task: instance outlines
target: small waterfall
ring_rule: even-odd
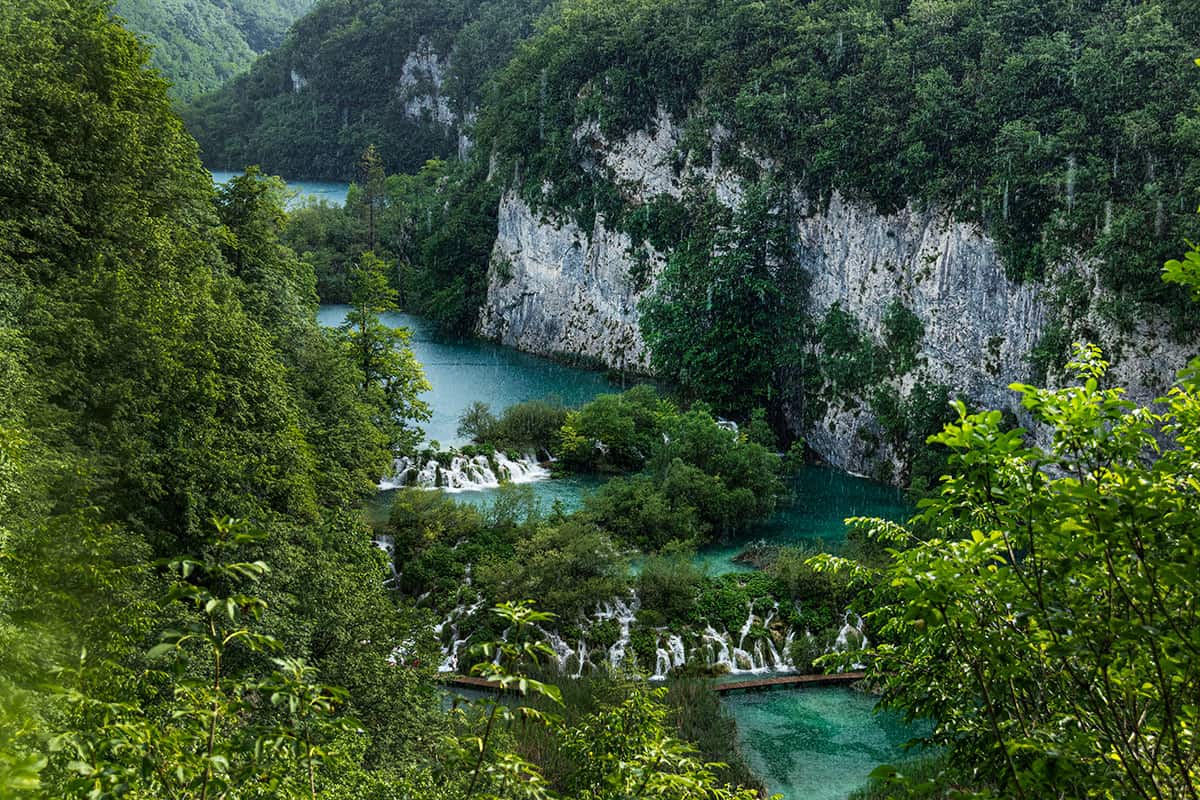
[[[758,619],[751,604],[747,609],[747,619],[739,630],[736,639],[727,632],[719,632],[710,625],[706,626],[701,638],[704,644],[700,651],[707,656],[707,665],[724,668],[729,674],[758,674],[795,671],[791,660],[790,649],[795,637],[795,631],[788,631],[781,653],[771,635],[770,626],[778,611],[778,606],[773,607],[762,621],[762,626],[767,635],[756,638],[749,646],[747,642],[755,623]]]
[[[539,464],[533,455],[514,460],[502,453],[497,453],[492,457],[481,455],[471,457],[460,454],[447,454],[423,460],[410,457],[402,457],[396,460],[392,477],[381,482],[380,489],[387,490],[409,487],[431,490],[438,489],[451,493],[495,489],[505,482],[518,483],[529,483],[550,478],[550,472]]]
[[[754,623],[756,618],[753,612],[753,604],[748,602],[747,607],[748,617],[739,632],[737,644],[732,650],[733,661],[738,670],[753,673],[765,671],[766,667],[761,651],[761,641],[756,643],[755,652],[751,653],[745,649],[745,641]]]
[[[518,484],[537,482],[551,477],[550,471],[542,466],[533,456],[527,456],[515,461],[511,460],[502,452],[495,455],[499,471],[504,480]]]
[[[386,554],[390,577],[383,582],[385,586],[397,586],[401,576],[395,565],[395,550],[394,537],[389,534],[379,534],[374,541],[375,546],[381,550]]]
[[[869,641],[865,634],[865,621],[859,616],[848,611],[845,615],[843,624],[829,652],[843,652],[863,650],[869,647]],[[865,665],[858,663],[852,665],[854,669],[864,669]]]
[[[666,630],[659,630],[659,635],[656,645],[656,657],[655,670],[649,679],[654,681],[665,680],[671,670],[685,666],[686,662],[686,653],[682,637],[676,634],[667,635],[664,643],[663,636]]]
[[[584,668],[591,665],[587,658],[587,644],[581,635],[574,649],[555,631],[548,631],[538,626],[537,630],[542,634],[547,644],[554,652],[559,672],[572,678],[580,678],[584,672]]]
[[[721,418],[717,418],[716,423],[717,427],[725,431],[735,434],[735,435],[739,433],[739,425],[734,421]]]
[[[631,639],[631,626],[640,607],[640,602],[636,595],[631,594],[628,604],[619,598],[599,606],[594,616],[597,621],[616,620],[620,627],[619,639],[609,648],[609,661],[612,669],[619,669],[625,661]]]
[[[473,616],[485,604],[481,599],[471,605],[459,605],[440,623],[434,626],[434,632],[439,638],[445,640],[442,649],[443,659],[437,671],[444,673],[454,672],[458,670],[463,648],[468,641],[467,637],[460,638],[459,623]],[[444,631],[449,630],[448,637],[444,636]]]
[[[458,670],[462,649],[470,637],[460,637],[459,623],[468,620],[477,614],[485,605],[484,598],[476,593],[475,599],[470,603],[462,601],[449,613],[445,619],[433,627],[434,633],[442,644],[443,659],[438,669],[442,673],[454,672]],[[463,588],[468,590],[472,588],[471,569],[469,564],[465,570]]]

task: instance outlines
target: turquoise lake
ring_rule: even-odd
[[[721,702],[738,723],[739,744],[750,767],[766,783],[769,791],[781,793],[786,800],[844,800],[852,792],[864,786],[870,773],[881,764],[894,763],[910,756],[902,748],[911,738],[926,733],[926,726],[907,725],[897,712],[875,712],[875,697],[841,688],[808,688],[726,696]]]
[[[419,317],[396,313],[382,315],[383,322],[394,327],[403,327],[411,331],[411,346],[416,357],[423,365],[432,390],[422,397],[432,408],[432,420],[423,424],[427,441],[435,441],[444,447],[460,446],[468,442],[457,433],[458,419],[472,402],[481,401],[489,404],[495,413],[519,402],[555,396],[568,405],[580,405],[605,392],[620,391],[601,374],[577,369],[476,339],[447,339],[436,335],[431,325]],[[318,319],[323,326],[336,327],[344,321],[349,307],[342,305],[321,306]]]
[[[581,405],[601,393],[621,391],[600,373],[574,368],[477,339],[447,339],[438,335],[430,324],[417,316],[395,313],[382,316],[388,325],[410,329],[413,353],[423,365],[432,390],[423,397],[432,408],[432,419],[424,425],[427,440],[449,448],[468,443],[457,434],[458,419],[472,401],[487,402],[495,413],[522,401],[558,397],[568,405]],[[844,518],[852,516],[877,516],[900,521],[912,513],[899,490],[828,468],[811,465],[790,481],[791,492],[774,516],[735,541],[703,549],[697,556],[714,573],[752,569],[732,561],[748,542],[762,540],[777,544],[818,544],[835,551],[845,542]],[[558,500],[568,512],[578,508],[586,494],[602,485],[596,478],[575,477],[538,482],[531,486],[545,510]],[[342,323],[349,308],[343,305],[321,306],[318,321],[331,328]],[[491,504],[495,490],[456,493],[455,500],[476,505]],[[383,514],[390,496],[383,492],[374,513]]]
[[[298,181],[286,180],[287,186],[297,194],[288,204],[288,208],[294,208],[313,202],[319,202],[323,201],[336,206],[345,205],[349,184],[330,182]],[[224,184],[240,173],[229,171],[212,171],[213,182],[218,185]]]

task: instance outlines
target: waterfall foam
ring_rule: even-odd
[[[463,454],[452,453],[425,459],[402,457],[395,461],[393,476],[379,483],[381,491],[409,487],[432,490],[437,489],[452,493],[493,489],[504,483],[530,483],[547,479],[552,475],[530,454],[514,460],[502,452],[490,457],[486,455],[467,456]]]
[[[384,581],[384,586],[397,586],[401,576],[395,565],[395,551],[394,536],[387,534],[378,534],[374,541],[375,546],[384,552],[387,557],[387,562],[390,573],[390,577]]]
[[[602,621],[612,619],[618,622],[620,631],[618,639],[609,649],[609,659],[611,667],[615,670],[620,668],[625,660],[631,639],[631,626],[636,618],[636,614],[640,607],[640,602],[636,594],[631,594],[628,603],[619,598],[615,598],[611,603],[606,603],[597,608],[594,618],[598,621]]]
[[[698,661],[703,666],[733,675],[786,674],[797,670],[791,651],[797,638],[811,634],[790,627],[781,631],[778,603],[761,616],[755,613],[753,603],[747,604],[746,619],[735,633],[706,624],[702,632],[677,632],[665,627],[654,628],[653,662],[640,665],[632,643],[640,602],[636,594],[599,604],[589,617],[579,619],[579,634],[572,644],[558,630],[537,627],[538,632],[554,654],[554,661],[562,674],[578,679],[587,671],[599,668],[615,670],[642,669],[652,681],[664,681],[672,671]],[[474,600],[462,599],[433,630],[441,643],[443,659],[438,671],[453,672],[458,671],[469,635],[461,634],[464,627],[486,603],[471,587],[469,568],[464,579],[464,587]],[[848,610],[836,637],[826,645],[826,652],[854,651],[868,646],[864,619]],[[614,620],[618,627],[617,640],[607,647],[589,642],[589,635],[596,624]]]

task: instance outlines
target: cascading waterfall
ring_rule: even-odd
[[[380,489],[387,490],[409,487],[433,490],[438,489],[452,493],[498,488],[503,483],[529,483],[550,478],[550,472],[531,455],[514,460],[501,452],[490,457],[485,455],[469,456],[461,454],[446,454],[438,458],[423,459],[404,457],[396,459],[393,476],[381,482]]]
[[[702,645],[695,650],[704,656],[706,665],[722,668],[730,674],[750,674],[783,673],[796,671],[790,653],[796,632],[790,630],[786,633],[782,651],[775,645],[770,633],[771,625],[778,613],[778,605],[773,606],[762,621],[762,627],[767,635],[758,637],[747,648],[747,641],[758,618],[751,603],[747,609],[747,618],[735,637],[727,631],[718,631],[709,624],[701,635]],[[660,679],[665,677],[665,673],[653,676]]]
[[[394,536],[387,534],[379,534],[375,539],[374,543],[376,547],[383,551],[387,557],[387,561],[390,572],[390,577],[384,581],[384,586],[394,586],[398,585],[401,576],[395,565],[395,553]]]
[[[482,597],[475,592],[475,599],[470,603],[462,601],[449,613],[445,619],[433,627],[434,634],[442,644],[443,659],[438,669],[439,672],[448,673],[457,671],[462,650],[469,638],[460,636],[459,623],[468,620],[480,611],[486,603]],[[470,565],[465,569],[463,589],[473,593]]]
[[[665,680],[672,671],[698,661],[704,666],[733,675],[784,674],[797,671],[792,656],[792,647],[798,637],[810,634],[790,628],[784,632],[778,630],[779,604],[774,604],[763,617],[755,613],[752,603],[748,605],[745,622],[733,633],[707,624],[700,633],[677,632],[665,627],[653,628],[654,648],[653,663],[640,664],[632,644],[640,602],[635,594],[599,605],[588,618],[579,620],[580,632],[572,643],[556,630],[537,627],[538,633],[554,653],[554,661],[562,674],[579,679],[586,671],[598,669],[654,669],[649,675],[651,681]],[[434,630],[442,644],[441,672],[457,672],[468,636],[461,636],[460,628],[484,607],[484,600],[476,594],[472,602],[461,601]],[[868,646],[864,619],[847,611],[842,626],[825,652],[855,650]],[[589,643],[589,635],[595,625],[614,620],[618,626],[617,640],[609,646]],[[471,587],[469,569],[465,578],[465,587]]]
[[[656,644],[656,659],[655,670],[650,679],[655,680],[664,680],[670,671],[686,665],[686,652],[682,637],[676,634],[667,634],[666,629],[658,629],[659,638]]]
[[[865,634],[865,621],[859,616],[847,611],[844,617],[844,621],[830,652],[837,652],[866,649],[870,644]],[[866,668],[863,664],[857,663],[852,666],[856,669]]]
[[[554,652],[557,665],[560,672],[573,678],[582,677],[585,667],[592,666],[588,660],[588,652],[585,639],[581,636],[573,649],[556,631],[551,631],[538,627],[537,629],[543,636],[547,644]]]
[[[636,614],[640,607],[640,602],[636,594],[631,594],[629,604],[618,598],[599,607],[594,617],[598,622],[611,619],[618,621],[620,631],[618,639],[609,650],[609,663],[615,669],[619,668],[625,660],[628,647],[631,641],[631,627],[636,618]]]

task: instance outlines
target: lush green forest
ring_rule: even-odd
[[[142,46],[112,22],[104,3],[37,0],[0,7],[0,167],[2,399],[0,406],[0,683],[0,791],[6,797],[509,797],[514,783],[528,796],[619,797],[637,787],[658,797],[751,797],[724,784],[681,735],[667,699],[621,679],[596,684],[567,704],[574,715],[541,728],[537,746],[566,763],[582,763],[579,747],[587,746],[589,769],[548,782],[516,749],[507,707],[484,703],[444,714],[433,677],[437,651],[430,612],[384,586],[388,569],[358,509],[399,448],[411,447],[426,410],[418,395],[427,387],[403,337],[377,321],[394,300],[378,262],[365,257],[350,280],[354,312],[341,330],[318,328],[313,272],[277,239],[284,220],[281,185],[251,172],[216,193]],[[542,648],[512,637],[489,673],[508,685],[541,656]],[[519,630],[547,618],[520,605],[498,608]],[[533,682],[537,697],[562,706],[558,688]],[[598,735],[621,721],[626,734],[597,749]]]
[[[1181,235],[1195,230],[1197,140],[1191,116],[1179,112],[1200,100],[1187,42],[1195,37],[1194,9],[1182,2],[1011,3],[1007,2],[833,3],[814,2],[696,3],[685,0],[610,3],[575,0],[547,20],[500,76],[480,118],[479,139],[509,163],[520,164],[523,193],[545,207],[618,218],[623,199],[601,170],[579,170],[592,143],[574,136],[583,120],[596,120],[601,135],[611,140],[650,123],[660,105],[690,132],[679,159],[711,159],[711,133],[718,125],[730,137],[721,147],[726,164],[755,178],[763,174],[820,198],[838,189],[888,211],[912,202],[945,204],[962,217],[981,221],[1000,239],[1013,276],[1035,278],[1072,248],[1101,257],[1109,285],[1165,297],[1152,278]],[[770,159],[765,168],[750,156]]]
[[[406,62],[423,40],[437,57],[442,83],[439,93],[456,119],[463,123],[479,104],[485,82],[529,33],[535,16],[547,5],[547,0],[406,0],[399,2],[327,0],[302,19],[282,46],[268,55],[248,73],[185,110],[189,128],[200,142],[205,163],[214,168],[241,169],[254,163],[273,173],[298,178],[355,179],[357,158],[370,143],[378,146],[388,172],[415,172],[426,160],[458,154],[459,130],[428,109],[413,114],[407,108],[413,98],[425,96],[434,88],[425,68],[416,70],[404,85]],[[293,82],[292,73],[303,77],[303,87]]]
[[[1012,386],[1040,437],[1018,428],[1012,416],[948,403],[942,386],[876,400],[896,441],[936,447],[924,504],[907,524],[856,518],[840,553],[751,543],[739,557],[754,571],[713,575],[696,565],[696,548],[740,536],[776,511],[805,448],[782,454],[770,417],[789,343],[772,334],[782,324],[820,340],[815,396],[836,403],[911,370],[923,330],[902,302],[887,307],[880,344],[837,307],[820,321],[792,318],[802,283],[786,281],[785,190],[844,191],[888,209],[908,201],[945,203],[997,233],[1016,276],[1034,280],[1065,247],[1096,255],[1114,289],[1175,307],[1181,327],[1200,294],[1200,252],[1170,243],[1195,225],[1194,76],[1178,42],[1195,39],[1194,22],[1175,4],[817,3],[565,0],[491,81],[538,9],[504,3],[413,8],[325,1],[261,67],[189,113],[246,97],[237,148],[265,147],[320,174],[357,173],[346,207],[285,210],[285,186],[253,168],[216,190],[145,46],[117,23],[103,0],[28,0],[0,5],[0,798],[194,798],[752,800],[764,794],[707,679],[733,663],[779,649],[799,671],[864,666],[883,704],[927,725],[926,757],[877,769],[869,797],[1170,798],[1200,796],[1200,437],[1200,360],[1151,408],[1127,402],[1096,346],[1075,345],[1058,389]],[[445,454],[424,441],[428,385],[407,331],[382,322],[398,306],[421,310],[452,331],[470,328],[487,270],[499,194],[511,179],[535,204],[590,220],[599,211],[670,255],[643,310],[660,369],[678,380],[670,390],[642,386],[571,408],[547,398],[495,411],[477,402],[459,420],[468,447]],[[746,202],[732,211],[703,194],[636,207],[603,172],[582,170],[578,123],[597,117],[607,137],[641,126],[662,104],[688,126],[688,158],[700,158],[715,123],[777,168],[745,158]],[[468,54],[452,91],[461,110],[481,99],[480,146],[467,162],[424,160],[437,149],[388,126],[403,105],[374,105],[420,35]],[[538,505],[528,488],[505,486],[482,508],[419,488],[399,489],[380,520],[366,514],[382,476],[463,457],[492,469],[505,452],[533,454],[558,472],[601,482],[576,511]],[[671,667],[657,689],[644,680],[668,637],[731,646],[740,625],[739,654]],[[362,88],[341,126],[283,137],[299,101],[337,121],[320,99]],[[436,674],[444,659],[509,693],[448,702]],[[317,325],[318,295],[350,306],[340,328]],[[310,86],[293,93],[290,71],[303,51]],[[708,289],[730,273],[743,278],[715,296]]]
[[[236,75],[248,69],[257,57],[279,45],[290,25],[313,5],[313,0],[118,0],[114,6],[115,13],[153,49],[152,62],[172,83],[171,94],[174,99],[185,102],[216,89]]]
[[[907,205],[942,208],[992,233],[1012,279],[1045,282],[1057,314],[1032,358],[1035,376],[1068,358],[1066,333],[1089,300],[1071,259],[1090,259],[1110,296],[1098,311],[1111,329],[1130,332],[1148,307],[1167,313],[1179,341],[1195,336],[1197,311],[1156,280],[1161,264],[1197,233],[1197,137],[1192,107],[1200,103],[1200,88],[1186,43],[1196,30],[1187,4],[1103,2],[1046,4],[976,3],[691,3],[687,0],[605,3],[574,0],[548,11],[506,64],[470,96],[480,100],[477,147],[468,162],[435,161],[392,179],[383,193],[377,249],[397,264],[403,305],[461,333],[472,331],[484,296],[493,249],[488,235],[501,191],[514,187],[541,212],[571,216],[590,232],[598,213],[633,238],[631,279],[650,289],[642,242],[648,242],[668,258],[641,310],[641,329],[652,348],[653,370],[724,413],[744,417],[754,406],[766,406],[777,423],[783,398],[803,397],[806,422],[819,417],[832,401],[869,403],[884,423],[883,438],[903,450],[909,463],[925,460],[923,440],[944,422],[945,386],[898,398],[874,387],[912,372],[923,331],[907,307],[891,309],[882,340],[875,341],[844,311],[805,319],[805,284],[788,221],[804,211],[797,190],[818,210],[834,190],[888,213]],[[684,196],[635,201],[596,157],[595,148],[654,122],[661,107],[683,131],[671,166],[678,172],[719,165],[739,175],[753,200],[733,214],[700,186],[687,186]],[[312,260],[325,298],[344,299],[346,271],[366,238],[362,203],[351,202],[345,211],[313,210],[295,223],[293,245]],[[352,142],[378,141],[387,169],[434,152],[411,153],[411,142],[383,145],[388,131]],[[262,157],[282,170],[319,151],[298,140],[286,163]],[[309,123],[294,111],[281,114],[278,138]],[[260,141],[262,128],[237,122],[221,136],[230,141],[239,131]],[[229,96],[200,116],[233,120]],[[937,460],[907,468],[936,479]],[[340,144],[356,126],[333,126]],[[728,292],[716,306],[709,287]],[[594,122],[594,136],[577,135]]]
[[[452,130],[405,119],[398,85],[404,61],[423,35],[449,62],[446,94],[459,117],[479,106],[480,158],[501,157],[501,181],[516,175],[527,197],[542,207],[577,214],[586,229],[597,210],[633,229],[644,227],[604,170],[582,168],[594,143],[575,134],[584,121],[596,121],[608,140],[650,124],[660,106],[688,130],[677,163],[704,163],[712,157],[712,130],[723,130],[725,166],[824,198],[835,189],[890,211],[909,203],[945,205],[960,217],[982,222],[1000,241],[1012,276],[1035,279],[1072,251],[1097,257],[1107,284],[1144,300],[1174,302],[1152,277],[1184,236],[1196,234],[1191,196],[1197,190],[1195,125],[1181,110],[1197,104],[1198,91],[1186,43],[1196,32],[1191,7],[1181,2],[965,3],[691,2],[687,0],[569,1],[555,7],[522,44],[542,3],[322,5],[298,26],[292,39],[253,71],[188,112],[208,164],[239,167],[252,163],[296,177],[354,178],[357,156],[372,142],[380,148],[387,171],[415,173],[425,160],[454,153]],[[309,84],[294,93],[288,74],[295,67]]]

